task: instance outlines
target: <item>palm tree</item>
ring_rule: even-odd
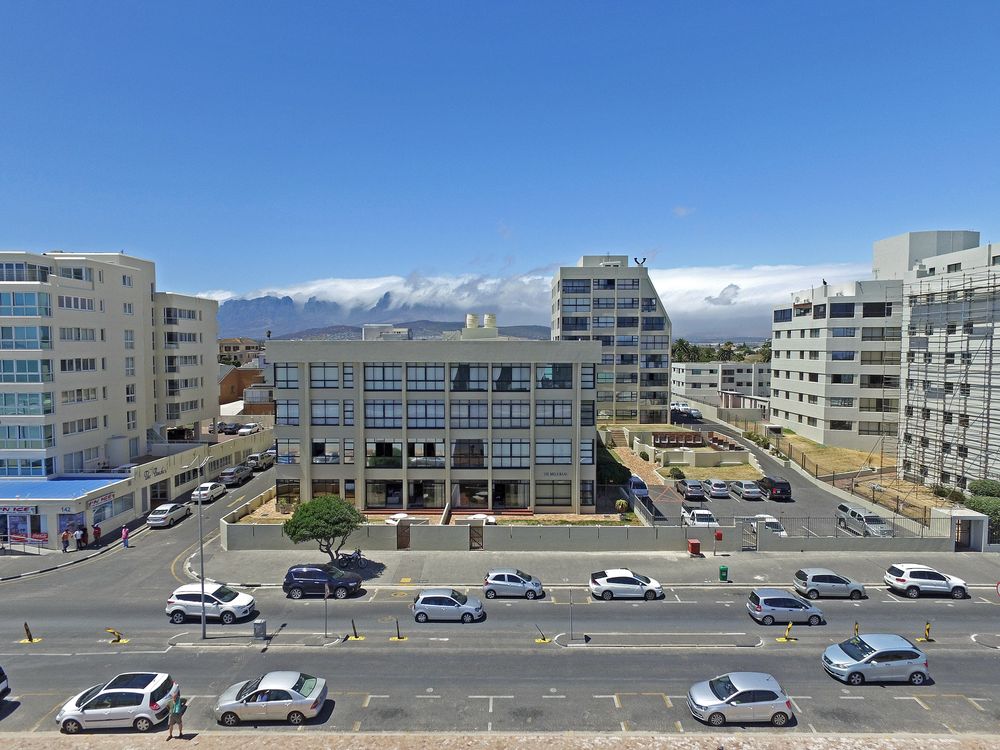
[[[678,338],[673,343],[671,350],[672,360],[676,362],[685,362],[694,361],[692,357],[695,352],[690,342],[683,338]]]

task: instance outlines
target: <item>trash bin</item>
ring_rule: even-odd
[[[253,624],[253,636],[255,640],[266,640],[266,620],[262,619],[256,619]]]
[[[687,539],[687,544],[689,555],[696,556],[700,555],[700,539]]]
[[[720,582],[728,582],[728,566],[724,565],[719,565],[719,578]]]

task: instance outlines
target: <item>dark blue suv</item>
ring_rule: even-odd
[[[300,599],[306,595],[323,595],[328,587],[331,596],[337,599],[343,599],[359,590],[362,584],[362,578],[359,574],[343,571],[327,563],[303,564],[294,565],[287,570],[281,589],[292,599]]]

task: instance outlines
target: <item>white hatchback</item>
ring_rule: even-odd
[[[238,436],[247,436],[261,431],[261,428],[259,424],[251,422],[246,424],[236,432]]]
[[[646,576],[634,572],[628,569],[609,569],[596,572],[591,575],[589,586],[590,592],[594,597],[609,601],[617,597],[622,598],[641,598],[648,601],[657,599],[663,596],[662,588],[659,582]]]
[[[169,699],[178,697],[179,689],[168,673],[135,672],[119,674],[107,683],[102,683],[91,687],[67,701],[56,715],[55,721],[65,734],[75,734],[84,729],[102,728],[122,728],[131,727],[140,732],[147,732],[167,717]]]

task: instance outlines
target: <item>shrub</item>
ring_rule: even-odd
[[[972,495],[977,496],[984,496],[1000,498],[1000,481],[985,479],[980,480],[975,480],[969,483],[968,488]]]
[[[615,457],[599,439],[596,443],[597,463],[596,472],[598,484],[626,484],[631,474],[630,470],[619,462]]]
[[[618,513],[626,513],[629,509],[629,503],[623,498],[619,498],[615,504],[615,508]]]
[[[942,497],[943,498],[948,497],[951,492],[949,488],[939,484],[935,484],[932,488],[933,494],[938,497]]]
[[[684,479],[686,475],[680,468],[676,467],[671,467],[669,471],[670,477],[674,479]]]
[[[992,522],[1000,523],[1000,497],[975,495],[965,500],[965,506],[970,509],[984,514],[988,516]]]
[[[649,459],[648,453],[646,451],[642,451],[639,453],[639,457],[644,461],[648,461]]]

